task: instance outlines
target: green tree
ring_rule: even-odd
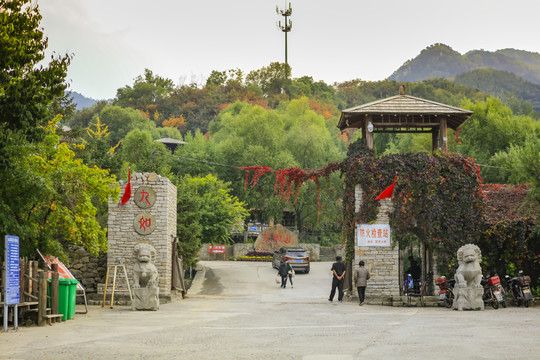
[[[527,116],[517,116],[513,115],[511,109],[496,98],[490,97],[485,101],[473,103],[469,101],[463,107],[475,112],[470,119],[463,124],[460,134],[462,145],[457,149],[464,154],[474,158],[477,163],[483,165],[490,165],[491,158],[497,153],[502,151],[506,151],[510,148],[512,144],[523,144],[532,139],[536,139],[540,137],[540,121],[531,118]],[[482,167],[482,178],[488,182],[502,182],[503,178],[501,177],[499,169],[491,167]]]
[[[21,131],[31,139],[39,138],[43,133],[43,128],[47,125],[48,105],[55,99],[62,96],[66,87],[64,81],[70,60],[69,56],[57,57],[52,57],[49,63],[40,63],[44,58],[44,53],[47,47],[47,40],[39,26],[41,18],[37,5],[27,0],[15,0],[0,2],[0,133]]]
[[[174,173],[178,175],[205,176],[207,174],[218,174],[216,167],[221,161],[221,155],[213,139],[203,135],[198,129],[193,137],[189,132],[185,137],[186,144],[180,149],[175,152],[173,170]]]
[[[101,122],[99,117],[96,117],[95,123],[90,124],[86,130],[86,134],[82,139],[82,146],[78,149],[74,150],[83,161],[86,164],[90,166],[94,165],[102,169],[107,169],[113,174],[118,174],[121,166],[121,160],[117,150],[120,143],[111,146],[109,141],[110,133],[107,125]]]
[[[291,73],[291,69],[289,65],[284,63],[274,62],[267,67],[263,67],[260,69],[251,71],[246,77],[246,84],[253,84],[261,88],[264,95],[270,97],[270,102],[276,104],[282,100],[288,100],[291,93],[291,82],[290,77]]]
[[[512,145],[505,151],[496,153],[492,159],[492,163],[499,168],[501,177],[509,183],[518,185],[527,183],[533,186],[528,196],[540,206],[540,138],[528,140],[523,146]]]
[[[342,142],[337,133],[330,133],[324,116],[316,114],[310,107],[308,99],[304,98],[281,104],[277,110],[270,110],[240,102],[231,105],[221,112],[214,122],[210,124],[210,137],[216,142],[224,163],[240,167],[251,166],[268,167],[275,170],[298,167],[308,170],[315,170],[323,167],[331,162],[339,161],[344,158],[343,148],[337,145]],[[341,187],[331,191],[326,188],[318,191],[313,187],[308,187],[309,191],[302,191],[296,200],[294,195],[289,201],[280,198],[276,186],[276,174],[270,174],[260,178],[255,187],[245,184],[245,172],[232,167],[223,167],[218,169],[220,178],[231,181],[237,196],[254,208],[259,210],[267,221],[271,219],[279,223],[286,208],[294,208],[299,229],[320,229],[317,220],[321,218],[330,218],[339,219],[340,211],[329,205],[320,211],[332,211],[324,214],[318,213],[321,196],[327,196],[322,200],[322,204],[332,204],[340,198]],[[250,173],[250,181],[254,174]]]
[[[75,159],[75,154],[67,143],[60,143],[60,139],[56,132],[57,119],[46,128],[46,135],[43,141],[31,144],[12,145],[8,149],[11,165],[10,172],[2,175],[4,182],[0,191],[1,197],[0,208],[4,215],[0,221],[1,232],[19,235],[23,240],[21,244],[21,255],[34,257],[36,248],[45,253],[63,257],[65,244],[77,244],[82,245],[95,255],[101,250],[107,251],[106,229],[102,227],[96,219],[96,204],[107,203],[109,197],[117,197],[120,192],[114,177],[109,175],[109,171],[87,166],[79,159]]]
[[[150,133],[144,130],[134,129],[127,134],[121,145],[122,149],[121,152],[123,161],[133,165],[132,171],[143,172],[154,172],[163,176],[167,176],[170,172],[171,154],[165,145],[159,142],[154,141]]]
[[[155,123],[143,115],[140,111],[130,108],[122,108],[118,106],[106,106],[101,111],[99,115],[101,121],[107,125],[111,134],[110,136],[111,146],[115,145],[127,135],[132,130],[136,129],[141,130],[145,130],[149,132],[153,131],[156,127]]]
[[[139,75],[135,80],[133,86],[126,86],[117,90],[117,97],[113,104],[123,107],[130,107],[144,111],[155,109],[149,106],[152,105],[157,105],[167,96],[173,91],[174,87],[173,81],[153,74],[152,70],[146,69],[144,71],[144,75]]]
[[[178,197],[178,224],[179,252],[184,258],[184,263],[187,268],[195,262],[195,256],[203,241],[214,244],[226,244],[231,242],[230,236],[232,228],[249,214],[243,204],[235,197],[230,194],[229,184],[219,180],[210,174],[204,177],[192,177],[188,175],[178,179],[177,187]]]

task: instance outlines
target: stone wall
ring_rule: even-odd
[[[130,279],[132,275],[133,257],[133,248],[140,242],[151,244],[156,250],[156,255],[154,261],[159,273],[160,296],[165,295],[170,295],[171,291],[172,263],[172,240],[176,237],[177,219],[177,189],[168,178],[152,173],[136,173],[131,175],[131,183],[132,195],[130,199],[125,205],[109,200],[108,236],[109,248],[107,255],[107,262],[109,266],[119,264],[119,259],[123,259]],[[120,181],[120,188],[125,189],[126,181]],[[150,190],[141,195],[141,189]]]
[[[392,246],[355,246],[355,260],[353,266],[353,271],[358,267],[358,263],[361,259],[365,262],[365,266],[369,271],[371,276],[366,289],[366,297],[385,298],[396,297],[400,297],[400,268],[399,247],[397,243],[392,242]],[[392,200],[388,198],[379,201],[379,212],[375,224],[389,224],[389,216],[393,210]],[[358,184],[355,189],[355,209],[357,213],[361,207],[363,193],[361,188]],[[355,242],[358,244],[357,240],[355,235]]]
[[[69,264],[68,268],[75,278],[85,287],[87,295],[91,297],[92,294],[97,292],[98,284],[103,283],[105,278],[107,265],[107,254],[100,252],[99,256],[92,256],[87,250],[80,246],[70,246],[68,250]]]

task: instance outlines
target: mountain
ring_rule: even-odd
[[[474,66],[471,62],[458,52],[446,45],[442,44],[434,44],[421,51],[421,53],[415,58],[406,62],[387,79],[400,82],[417,82],[429,79],[440,78],[452,78],[459,74],[472,70]]]
[[[77,92],[70,92],[73,103],[76,104],[76,108],[77,110],[81,110],[85,108],[89,108],[93,106],[98,101],[87,97]]]
[[[470,71],[456,76],[454,82],[472,88],[479,90],[483,92],[497,96],[504,100],[509,95],[530,102],[533,108],[540,113],[540,85],[529,82],[510,72],[502,71],[487,68],[483,68]]]
[[[415,58],[406,62],[388,78],[389,80],[418,82],[424,80],[434,78],[453,78],[460,74],[477,69],[484,68],[490,68],[501,71],[505,71],[516,75],[529,82],[540,85],[540,54],[520,50],[510,49],[499,50],[492,52],[481,50],[476,50],[470,51],[463,55],[444,44],[439,43],[430,46],[425,49]]]
[[[406,62],[387,79],[399,82],[419,82],[430,79],[442,78],[453,80],[457,83],[499,97],[504,100],[512,98],[529,102],[535,111],[540,112],[540,54],[516,49],[503,49],[492,52],[483,50],[472,50],[463,55],[444,44],[437,43],[421,51],[417,57]]]

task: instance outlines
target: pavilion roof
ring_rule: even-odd
[[[378,122],[378,126],[384,128],[392,128],[409,127],[413,124],[425,123],[427,127],[433,127],[435,122],[442,116],[446,117],[448,126],[455,130],[474,113],[471,111],[432,101],[408,95],[398,95],[347,109],[342,111],[338,126],[342,130],[349,128],[361,128],[366,118]]]

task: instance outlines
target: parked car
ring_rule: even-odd
[[[310,258],[307,253],[306,250],[300,247],[283,247],[276,251],[275,251],[273,255],[272,266],[278,270],[282,259],[288,262],[295,271],[299,270],[304,272],[307,274],[310,270]]]

